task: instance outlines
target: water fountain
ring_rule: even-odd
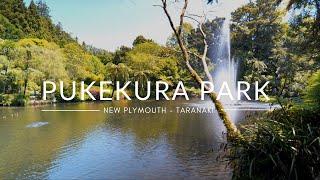
[[[213,53],[213,57],[212,60],[214,65],[214,70],[212,73],[214,79],[214,83],[215,89],[221,89],[222,82],[227,82],[230,89],[231,94],[236,98],[238,94],[237,89],[237,83],[238,61],[237,63],[233,57],[232,59],[231,50],[231,39],[230,35],[231,33],[230,26],[231,20],[231,16],[226,16],[222,23],[220,28],[215,34],[218,38],[214,49],[212,49]],[[239,120],[240,111],[265,111],[273,109],[279,107],[277,106],[266,103],[244,101],[232,100],[227,96],[222,96],[221,100],[226,110],[231,117],[235,122]]]
[[[225,18],[219,31],[218,36],[218,40],[216,53],[214,61],[215,66],[214,70],[213,75],[215,82],[214,82],[216,89],[220,89],[223,82],[227,82],[230,88],[231,94],[232,92],[233,97],[237,97],[237,76],[238,66],[237,64],[231,56],[231,48],[230,27],[230,18]],[[230,98],[225,96],[221,99],[222,101],[225,105],[237,103],[234,101],[230,100]]]
[[[227,82],[233,97],[237,97],[237,77],[238,65],[235,61],[231,56],[231,49],[230,26],[230,17],[225,17],[225,19],[222,23],[221,27],[215,35],[218,37],[218,41],[216,45],[216,49],[214,50],[215,54],[212,60],[215,65],[213,73],[215,89],[221,89],[222,82]],[[222,96],[221,100],[232,119],[236,120],[238,113],[236,104],[238,104],[238,101],[232,100],[227,96]]]

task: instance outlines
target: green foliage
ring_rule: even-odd
[[[23,32],[19,29],[18,29],[12,24],[11,24],[7,18],[0,14],[0,38],[5,39],[21,39],[19,38],[23,37]]]
[[[26,39],[22,39],[18,41],[18,45],[24,47],[38,46],[41,47],[48,49],[58,49],[59,47],[58,45],[53,42],[48,42],[47,40],[34,38],[28,38]]]
[[[121,63],[125,63],[127,59],[126,56],[126,55],[130,50],[131,52],[131,48],[125,46],[121,46],[114,54],[114,56],[112,60],[112,63],[117,64]]]
[[[6,40],[0,42],[0,93],[4,94],[4,105],[15,105],[20,106],[25,105],[30,94],[35,95],[40,98],[42,89],[42,82],[48,80],[57,82],[62,81],[67,85],[73,80],[80,81],[80,80],[89,81],[99,81],[104,79],[105,75],[105,67],[99,58],[83,50],[80,45],[72,43],[73,44],[67,44],[65,48],[61,48],[55,43],[40,39],[28,38],[30,39],[22,39],[17,42]],[[13,98],[12,98],[11,94],[24,94]]]
[[[187,42],[188,38],[191,34],[194,29],[192,25],[188,23],[184,23],[183,26],[183,39],[184,39],[186,44],[189,43]],[[178,48],[179,45],[178,44],[175,34],[173,33],[168,39],[166,44],[167,44],[168,47]]]
[[[114,54],[110,52],[103,49],[100,49],[90,45],[87,45],[84,41],[82,44],[82,48],[89,53],[99,58],[100,60],[104,65],[108,64],[108,63],[113,61],[114,55]]]
[[[314,103],[319,106],[320,104],[320,71],[318,71],[310,78],[309,83],[307,88],[307,92],[305,98],[306,98],[306,102],[313,103]]]
[[[60,47],[68,43],[76,42],[71,36],[62,29],[61,24],[55,25],[50,18],[48,5],[46,5],[44,1],[39,1],[36,3],[32,0],[29,6],[26,6],[22,0],[2,0],[0,3],[0,37],[6,39],[19,39],[25,37],[30,37],[48,40],[57,43]]]
[[[231,153],[231,157],[234,168],[234,175],[235,179],[242,179],[246,178],[255,179],[313,179],[319,176],[320,172],[320,132],[319,130],[320,124],[318,120],[320,116],[320,111],[316,108],[310,108],[306,109],[278,110],[261,116],[257,118],[255,117],[253,121],[249,121],[246,125],[242,127],[242,133],[245,138],[245,141],[236,144],[232,144]]]
[[[310,41],[307,41],[306,37],[310,36],[311,32],[308,24],[299,23],[295,21],[288,23],[283,22],[284,14],[278,6],[278,0],[266,1],[268,0],[259,0],[250,3],[236,10],[232,15],[232,42],[233,55],[240,60],[240,78],[250,82],[258,81],[261,82],[270,81],[271,88],[267,91],[269,95],[280,96],[292,98],[301,96],[306,86],[307,79],[312,71],[318,67],[315,62],[318,52],[316,46],[310,46]]]
[[[138,81],[142,87],[149,81],[153,83],[159,79],[168,83],[173,87],[182,77],[188,81],[191,80],[186,78],[185,73],[179,63],[179,58],[177,58],[175,51],[169,48],[161,46],[151,41],[137,43],[133,48],[122,47],[114,53],[110,53],[84,44],[82,46],[76,43],[71,43],[65,44],[62,48],[55,43],[43,39],[31,38],[25,38],[16,42],[8,40],[0,40],[0,93],[4,94],[6,98],[3,98],[4,104],[9,105],[23,105],[27,102],[22,100],[32,95],[40,99],[42,88],[42,82],[46,80],[55,81],[58,85],[60,80],[66,84],[66,95],[70,95],[71,91],[69,92],[71,81],[83,81],[87,84],[93,81],[100,81],[104,80],[119,81],[123,83],[126,81]],[[24,96],[19,96],[11,98],[10,94],[23,94]],[[79,100],[78,94],[75,101]]]
[[[107,78],[109,78],[114,81],[119,81],[123,83],[128,80],[129,80],[131,69],[126,65],[122,63],[121,63],[117,65],[110,63],[109,62],[106,66],[107,72]]]
[[[232,143],[230,157],[235,170],[234,175],[235,179],[242,179],[246,178],[255,179],[316,179],[320,174],[320,120],[320,112],[319,108],[320,102],[320,72],[316,72],[310,79],[305,98],[305,104],[289,104],[281,107],[281,109],[266,113],[249,117],[247,122],[241,128],[244,141],[237,143]]]
[[[0,106],[26,106],[28,101],[28,98],[25,96],[21,94],[0,94]]]
[[[26,106],[28,101],[28,97],[26,97],[26,96],[22,94],[18,94],[17,96],[16,94],[13,100],[11,105],[14,106]]]
[[[90,82],[91,81],[99,81],[103,79],[104,77],[104,72],[105,72],[103,63],[96,57],[84,51],[80,45],[75,43],[70,43],[72,44],[67,44],[63,50],[66,57],[66,69],[68,72],[69,77],[73,80]]]
[[[174,57],[173,52],[169,49],[158,45],[152,42],[147,42],[145,43],[136,45],[127,55],[128,60],[127,61],[130,68],[135,72],[140,75],[144,74],[143,76],[147,74],[148,75],[147,79],[153,81],[160,80],[165,81],[170,84],[174,85],[179,77],[178,72],[178,61],[176,57]]]
[[[0,94],[0,105],[3,106],[10,106],[12,103],[14,99],[14,95],[10,94]]]
[[[272,101],[283,103],[282,108],[265,114],[252,116],[241,129],[244,139],[241,143],[231,143],[231,160],[234,167],[234,179],[317,179],[320,174],[320,137],[319,124],[320,113],[319,108],[320,98],[319,47],[319,21],[320,4],[313,0],[308,1],[292,0],[288,5],[298,9],[287,24],[283,20],[283,14],[278,6],[279,1],[258,0],[250,3],[238,9],[232,14],[233,20],[232,30],[233,54],[242,61],[241,68],[241,78],[250,81],[271,81],[272,87],[268,94],[273,94]],[[294,99],[298,104],[291,103]],[[304,104],[298,98],[303,98]],[[317,71],[309,78],[311,73]]]
[[[142,89],[144,88],[147,83],[147,81],[151,81],[151,83],[155,83],[155,81],[165,81],[172,87],[177,84],[178,80],[183,80],[187,83],[193,80],[188,79],[189,76],[182,70],[185,68],[180,65],[180,60],[174,50],[170,48],[164,47],[157,44],[150,40],[144,41],[142,37],[138,37],[138,39],[133,48],[122,47],[115,52],[111,57],[112,57],[109,63],[106,64],[106,79],[113,81],[120,81],[122,84],[126,81],[138,81]],[[143,90],[140,92],[144,94]],[[137,43],[139,39],[140,43]],[[133,88],[134,86],[130,87]]]
[[[279,10],[277,6],[278,5],[276,0],[259,0],[257,1],[248,3],[248,4],[236,10],[232,15],[232,21],[234,22],[232,26],[232,40],[233,42],[232,47],[234,56],[238,58],[242,61],[241,66],[241,74],[244,79],[252,83],[255,81],[263,82],[267,81],[271,81],[272,89],[271,93],[279,93],[282,86],[286,86],[280,83],[288,71],[284,70],[287,65],[291,63],[285,50],[283,49],[286,38],[286,24],[283,23],[283,19],[284,13]]]
[[[134,46],[148,42],[154,42],[150,39],[147,39],[143,36],[141,35],[137,37],[136,38],[133,42],[133,46]]]

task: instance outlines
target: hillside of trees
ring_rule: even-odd
[[[33,38],[46,39],[47,41],[54,42],[60,46],[63,46],[68,43],[76,42],[76,40],[63,30],[61,23],[55,24],[51,20],[49,12],[49,8],[44,1],[40,1],[36,2],[32,1],[29,5],[25,5],[24,0],[2,0],[0,3],[0,38],[5,39],[16,40],[24,38]]]
[[[134,81],[138,81],[142,84],[148,80],[153,82],[160,80],[167,82],[172,87],[180,80],[188,81],[191,88],[192,84],[190,76],[184,71],[176,52],[172,49],[157,44],[151,40],[147,39],[142,36],[138,36],[134,42],[132,48],[126,47],[121,47],[113,53],[87,45],[84,41],[81,45],[71,35],[64,31],[60,23],[54,24],[50,17],[49,7],[41,0],[36,2],[32,1],[29,5],[25,5],[23,0],[5,0],[0,2],[0,105],[26,105],[29,99],[40,100],[42,92],[42,82],[46,80],[57,81],[55,82],[64,81],[67,92],[72,81],[83,81],[88,84],[94,81],[108,80],[125,82],[130,80]],[[110,94],[111,96],[112,87],[110,87]],[[94,90],[93,94],[98,93]],[[191,91],[195,89],[189,88]]]
[[[196,93],[197,85],[186,70],[174,36],[169,37],[166,46],[158,45],[153,41],[142,36],[137,37],[132,48],[122,46],[114,52],[110,52],[88,45],[84,42],[79,44],[76,39],[63,30],[61,23],[55,24],[51,20],[49,8],[44,1],[32,1],[27,5],[21,0],[2,0],[0,4],[0,47],[1,73],[0,92],[3,105],[10,105],[12,101],[16,97],[32,96],[38,100],[41,93],[41,81],[46,80],[64,81],[68,84],[72,80],[89,82],[107,79],[120,81],[137,80],[141,82],[161,80],[168,82],[172,87],[180,80],[184,81],[190,93]],[[232,15],[232,55],[239,63],[239,80],[245,80],[251,83],[270,81],[271,85],[268,90],[268,95],[299,101],[304,95],[310,76],[319,69],[319,29],[317,17],[319,13],[312,8],[316,4],[305,4],[300,2],[289,6],[300,11],[288,21],[283,21],[287,11],[279,6],[279,0],[270,1],[260,0],[255,3],[252,2],[236,10]],[[215,61],[214,55],[219,37],[219,31],[224,20],[223,18],[217,18],[204,23],[204,28],[209,46],[208,61],[209,69],[214,71]],[[185,22],[184,27],[184,38],[189,49],[200,54],[204,50],[200,30]],[[198,61],[196,57],[191,56],[191,63],[199,74],[204,77],[202,63]],[[21,77],[28,77],[27,81]]]

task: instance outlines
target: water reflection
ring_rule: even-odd
[[[54,107],[4,108],[0,109],[0,178],[10,179],[17,178],[21,179],[40,178],[53,179],[86,178],[90,179],[113,178],[173,178],[191,178],[208,177],[213,178],[230,177],[229,171],[225,169],[224,164],[216,161],[220,143],[223,142],[222,133],[225,129],[215,114],[180,114],[174,113],[141,115],[143,114],[105,114],[101,112],[41,112],[41,109],[103,109],[104,107],[119,106],[165,106],[172,110],[177,106],[210,105],[206,102],[199,102],[195,101],[189,102],[182,101],[152,102],[134,102],[100,103],[65,104]],[[47,122],[47,124],[30,128],[26,127],[31,124],[39,124],[39,122]]]

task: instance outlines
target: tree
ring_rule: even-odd
[[[64,56],[63,52],[59,47],[59,46],[54,43],[50,43],[46,40],[32,39],[24,39],[17,42],[17,46],[20,48],[23,53],[21,60],[17,61],[17,66],[22,70],[23,74],[23,81],[26,80],[27,82],[26,90],[30,90],[36,92],[42,93],[42,85],[43,81],[48,80],[58,82],[62,79],[67,85],[70,80],[67,74],[66,67],[66,60]]]
[[[7,83],[8,79],[7,81],[7,75],[10,64],[10,63],[7,58],[6,56],[1,55],[0,58],[0,86],[3,94],[4,93],[6,92]]]
[[[19,29],[28,32],[30,28],[29,28],[26,15],[27,11],[27,9],[24,4],[23,0],[4,0],[0,1],[0,14],[7,18],[9,21]]]
[[[32,34],[31,35],[36,37],[37,36],[37,32],[40,28],[40,18],[39,16],[37,7],[33,0],[32,0],[28,8],[26,16],[27,17],[28,25],[30,28],[28,32],[28,34]]]
[[[30,37],[44,39],[55,42],[61,46],[71,43],[76,41],[67,33],[53,23],[49,15],[49,9],[47,5],[41,0],[36,3],[32,0],[28,6],[26,6],[23,0],[2,0],[0,3],[0,37],[3,36],[1,32],[5,32],[6,37],[8,37],[8,32],[17,33],[11,35],[10,39],[18,39],[24,37]],[[4,21],[1,16],[5,17],[9,22]]]
[[[175,52],[168,48],[159,45],[153,42],[146,42],[141,44],[136,45],[131,51],[126,54],[127,60],[127,65],[138,75],[143,75],[147,77],[147,80],[154,82],[160,80],[166,82],[172,86],[176,84],[179,78],[178,69],[178,59],[175,55]]]
[[[123,63],[117,64],[118,65],[112,63],[108,63],[106,66],[107,78],[111,78],[113,81],[113,88],[111,97],[113,98],[116,87],[116,81],[120,81],[118,82],[123,83],[129,79],[130,75],[131,69],[124,64]]]
[[[10,90],[17,85],[16,83],[16,79],[15,72],[17,72],[15,66],[16,61],[19,59],[21,54],[16,45],[13,41],[5,40],[7,41],[2,41],[0,44],[0,55],[2,56],[1,67],[2,65],[2,70],[1,72],[3,81],[2,82],[2,91],[4,94],[8,92],[8,90]]]
[[[50,17],[50,9],[46,3],[44,2],[46,1],[40,0],[36,3],[37,6],[38,14],[41,16],[49,19]]]
[[[188,0],[184,0],[183,7],[180,14],[180,19],[178,28],[176,28],[174,24],[171,16],[168,10],[168,4],[167,0],[161,0],[162,4],[161,7],[166,15],[170,24],[170,26],[174,33],[178,42],[181,51],[187,67],[191,75],[198,84],[202,84],[203,82],[202,78],[199,75],[193,68],[191,64],[190,63],[190,53],[185,45],[185,43],[183,40],[183,33],[182,35],[183,29],[184,19],[189,2]],[[217,99],[217,95],[214,91],[209,95],[215,106],[219,116],[222,120],[228,132],[228,139],[233,140],[237,139],[241,136],[240,133],[236,127],[233,123],[228,115],[224,109],[222,103],[218,100]],[[201,59],[203,64],[204,70],[206,72],[210,71],[206,68],[208,67],[205,60],[207,51],[207,44],[205,36],[207,36],[203,33],[202,32],[203,37],[204,47],[205,47],[202,56],[199,56],[199,59]],[[207,78],[212,81],[212,78],[209,72],[205,74],[209,77]],[[210,87],[205,87],[206,91],[210,89]],[[200,21],[199,25],[199,29],[202,25]]]
[[[232,15],[232,19],[233,23],[232,28],[233,55],[242,60],[241,73],[245,80],[252,83],[255,81],[263,82],[268,81],[272,81],[272,91],[274,95],[280,92],[281,81],[285,75],[284,69],[290,62],[289,55],[286,50],[287,34],[286,36],[287,25],[283,23],[283,12],[278,9],[276,0],[257,0],[246,5],[236,10]]]
[[[112,63],[117,64],[126,62],[126,55],[131,49],[131,48],[124,46],[122,46],[118,49],[117,49],[114,55],[114,57],[112,61]]]
[[[148,42],[154,42],[150,39],[146,39],[144,36],[140,35],[137,37],[136,38],[133,42],[133,46],[137,46],[136,45]]]
[[[294,36],[298,36],[299,40],[293,45],[298,51],[309,55],[308,59],[309,58],[316,61],[316,66],[314,67],[319,67],[320,63],[320,43],[318,39],[320,38],[320,2],[317,0],[310,0],[306,1],[298,0],[291,0],[288,6],[288,10],[290,8],[294,9],[298,9],[297,15],[293,17],[290,24],[293,29],[292,34]]]
[[[320,29],[320,1],[318,0],[289,0],[288,2],[287,9],[293,8],[295,9],[299,9],[303,8],[310,12],[311,9],[311,11],[315,10],[315,13],[310,13],[314,18],[314,27],[316,31],[319,31]],[[278,2],[281,2],[283,0],[278,0]]]

